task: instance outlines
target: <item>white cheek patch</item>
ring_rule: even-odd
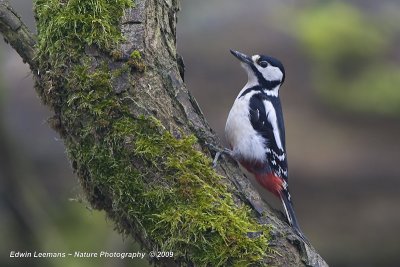
[[[260,55],[253,55],[252,58],[254,65],[257,69],[263,76],[267,81],[273,81],[282,80],[283,76],[283,74],[281,70],[277,67],[276,67],[269,65],[268,66],[264,68],[258,65],[257,62],[260,58]]]
[[[265,68],[259,67],[261,66],[256,65],[256,67],[258,70],[263,76],[267,81],[273,81],[282,80],[283,76],[283,74],[279,68],[269,65]]]

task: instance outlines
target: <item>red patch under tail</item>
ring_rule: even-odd
[[[272,173],[266,173],[264,174],[256,174],[255,176],[258,182],[266,189],[274,194],[275,196],[280,197],[281,192],[283,188],[283,180],[277,176]]]

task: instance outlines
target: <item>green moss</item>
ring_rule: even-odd
[[[173,251],[176,259],[190,259],[197,266],[247,265],[260,263],[268,250],[269,227],[257,223],[247,207],[238,207],[218,174],[212,169],[210,159],[194,148],[197,141],[194,136],[184,136],[178,139],[168,132],[156,118],[140,116],[135,118],[129,112],[129,108],[112,89],[113,80],[128,70],[123,64],[120,69],[110,69],[109,59],[94,63],[82,53],[85,46],[94,44],[109,54],[122,38],[117,26],[123,9],[129,5],[129,1],[113,0],[70,1],[36,0],[36,11],[39,17],[39,57],[47,88],[43,90],[52,100],[52,106],[55,111],[60,131],[63,135],[69,156],[93,206],[107,210],[108,214],[117,222],[119,229],[127,234],[138,232],[145,235],[152,246],[160,250]],[[78,23],[76,18],[88,13],[107,26],[103,32],[96,23],[85,20]],[[133,51],[130,60],[139,62],[143,59],[138,51]],[[250,238],[246,235],[252,232],[261,232],[260,237]],[[93,30],[99,38],[95,40],[88,36]],[[113,8],[110,13],[106,8]]]
[[[196,263],[200,265],[210,264],[214,266],[227,264],[232,261],[247,264],[261,260],[268,247],[268,228],[256,222],[246,207],[237,207],[221,180],[212,168],[210,160],[194,148],[197,141],[193,135],[178,139],[163,128],[159,121],[152,117],[133,118],[124,112],[124,108],[112,92],[109,73],[99,70],[93,73],[83,66],[77,66],[73,71],[77,77],[68,84],[73,87],[81,83],[81,91],[72,91],[67,105],[63,107],[63,120],[72,123],[76,122],[83,123],[80,130],[73,134],[82,138],[80,142],[67,142],[69,155],[75,161],[84,166],[90,175],[94,185],[105,188],[113,201],[112,205],[115,213],[135,223],[135,227],[140,227],[160,249],[174,251],[176,257],[189,257]],[[131,160],[134,156],[142,161],[141,167],[133,168]],[[246,236],[251,232],[264,232],[260,237],[251,239]],[[162,177],[153,182],[149,177]],[[69,125],[69,129],[80,129],[73,125]],[[114,119],[110,114],[118,114]]]
[[[146,66],[142,58],[141,53],[137,50],[135,50],[131,53],[130,58],[127,63],[138,71],[143,72],[146,70]]]
[[[122,66],[112,71],[112,77],[114,78],[118,78],[122,76],[123,74],[128,73],[129,73],[130,70],[130,66],[127,64],[123,64]]]
[[[70,0],[66,1],[54,0],[35,0],[35,10],[38,21],[38,25],[39,57],[43,56],[50,57],[51,62],[61,64],[68,60],[75,59],[79,57],[86,46],[94,45],[102,49],[107,50],[112,49],[115,44],[122,40],[122,36],[118,26],[121,17],[124,9],[133,5],[132,0]]]
[[[268,227],[259,224],[252,218],[249,210],[245,207],[236,207],[220,178],[211,167],[209,159],[195,149],[196,138],[189,136],[178,140],[162,128],[154,118],[136,118],[123,117],[113,122],[108,134],[101,144],[95,142],[95,138],[87,135],[84,145],[70,145],[69,155],[86,166],[94,179],[94,183],[110,189],[116,214],[127,218],[148,235],[160,250],[173,251],[176,257],[189,257],[198,265],[204,266],[208,264],[212,266],[226,265],[232,262],[244,265],[260,261],[268,247]],[[143,168],[134,169],[130,160],[133,156],[141,158]],[[148,176],[154,176],[148,171],[156,169],[156,176],[163,175],[163,180],[151,181]],[[264,232],[260,237],[251,239],[246,236],[250,232]]]
[[[132,59],[141,60],[142,58],[141,54],[138,50],[134,50],[131,54],[130,56]]]
[[[115,60],[119,60],[123,59],[123,55],[122,51],[118,50],[119,49],[115,49],[110,52],[111,57]]]

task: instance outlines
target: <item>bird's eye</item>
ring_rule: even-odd
[[[268,62],[266,61],[261,61],[257,63],[259,64],[259,65],[264,68],[268,66]]]

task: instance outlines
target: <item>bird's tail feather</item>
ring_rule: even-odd
[[[287,219],[289,223],[297,234],[305,241],[308,243],[307,239],[301,230],[298,223],[294,210],[290,195],[288,190],[283,190],[280,195],[281,200],[286,214]]]

